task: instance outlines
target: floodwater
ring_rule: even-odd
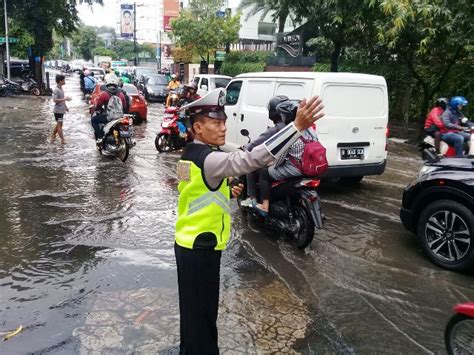
[[[80,98],[77,76],[67,80],[66,94],[73,96],[65,122],[66,146],[48,142],[47,137],[53,126],[50,100],[31,97],[0,99],[0,333],[24,326],[23,332],[0,345],[0,353],[4,354],[125,353],[152,354],[171,347],[179,343],[179,323],[176,272],[173,250],[173,237],[177,197],[175,168],[179,154],[158,154],[154,146],[154,138],[159,129],[164,106],[154,103],[149,105],[149,123],[136,127],[136,143],[126,164],[101,157],[95,149],[85,103]],[[317,234],[310,248],[302,253],[271,232],[263,230],[234,207],[232,240],[222,259],[219,324],[220,348],[223,353],[255,353],[286,352],[310,354],[396,353],[413,354],[444,353],[443,332],[455,303],[474,299],[473,277],[442,270],[430,263],[422,253],[414,237],[403,229],[398,217],[403,188],[414,178],[421,164],[414,147],[391,141],[388,168],[382,176],[365,178],[359,186],[343,186],[339,183],[327,183],[320,188],[326,218],[325,229]]]

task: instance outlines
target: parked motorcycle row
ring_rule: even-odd
[[[28,74],[23,75],[21,79],[17,81],[10,80],[6,78],[0,81],[0,96],[4,97],[13,95],[18,94],[23,94],[27,93],[31,94],[35,96],[40,96],[41,92],[36,82],[32,77],[31,73],[26,73]]]

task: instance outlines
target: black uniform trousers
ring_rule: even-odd
[[[180,354],[191,354],[202,355],[219,353],[218,345],[217,320],[218,313],[219,291],[220,267],[221,251],[216,251],[212,249],[188,249],[175,244],[175,253],[178,275],[180,315]]]

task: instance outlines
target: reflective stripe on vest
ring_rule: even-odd
[[[197,165],[190,161],[185,161],[181,160],[178,164],[178,176],[180,180],[178,187],[179,192],[178,207],[178,218],[176,224],[176,243],[181,246],[189,249],[193,249],[196,238],[200,235],[214,236],[216,241],[214,250],[224,250],[230,237],[230,192],[227,179],[224,180],[216,191],[211,191],[206,185],[202,177],[202,171]]]

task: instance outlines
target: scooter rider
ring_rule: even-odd
[[[461,111],[463,107],[467,105],[468,103],[467,99],[461,96],[455,96],[450,99],[448,107],[442,114],[441,118],[445,127],[444,133],[442,131],[441,139],[447,143],[454,145],[457,157],[462,157],[463,155],[464,143],[469,141],[470,137],[470,134],[464,131],[464,127],[470,127],[474,124],[467,120]]]
[[[91,124],[94,130],[96,141],[98,144],[102,142],[103,132],[99,125],[103,124],[123,116],[124,110],[127,105],[126,99],[123,93],[118,86],[120,80],[113,74],[107,74],[104,79],[106,89],[102,92],[96,102],[95,111],[100,112],[91,118]]]
[[[283,154],[301,135],[303,131],[313,125],[315,121],[323,117],[321,101],[316,97],[301,102],[294,122],[289,124],[250,152],[238,151],[231,153],[220,152],[217,148],[225,143],[226,125],[226,115],[224,110],[225,94],[224,89],[216,89],[200,99],[184,107],[189,110],[195,138],[193,143],[188,144],[178,164],[179,191],[178,210],[175,238],[175,252],[178,274],[180,314],[180,353],[189,354],[219,354],[216,322],[218,313],[220,264],[221,252],[225,249],[230,236],[230,195],[237,197],[243,189],[241,184],[230,189],[228,177],[242,175],[260,168]]]
[[[270,127],[258,137],[254,140],[247,144],[244,148],[245,150],[252,151],[253,148],[261,144],[274,134],[284,127],[286,126],[280,114],[276,109],[279,104],[290,99],[284,95],[279,95],[270,99],[268,106],[268,110],[269,114],[268,118],[273,122],[274,126]],[[252,207],[255,202],[256,204],[257,189],[257,185],[256,187],[259,172],[255,171],[246,175],[247,188],[247,192],[248,198],[240,202],[243,207]]]
[[[442,114],[445,110],[447,106],[448,100],[445,98],[438,98],[435,103],[435,105],[428,115],[425,121],[424,128],[425,133],[430,136],[434,138],[435,149],[437,154],[439,154],[440,150],[441,132],[445,129],[443,121],[441,119]]]

